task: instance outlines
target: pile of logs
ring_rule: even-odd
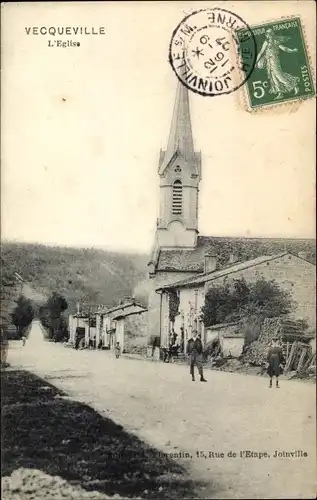
[[[287,318],[268,318],[263,321],[260,335],[257,340],[246,346],[241,357],[244,363],[248,363],[259,366],[265,366],[268,350],[272,339],[279,339],[283,346],[283,353],[285,361],[284,372],[295,372],[295,376],[302,377],[310,376],[315,373],[316,365],[316,354],[312,354],[312,348],[308,341],[315,336],[308,332],[304,321],[294,320]]]
[[[258,366],[262,366],[266,363],[267,359],[269,344],[266,343],[260,340],[250,343],[242,355],[243,362]]]
[[[308,376],[315,373],[316,367],[316,353],[313,353],[310,345],[299,341],[295,341],[292,345],[286,360],[285,372],[295,371],[297,376],[302,377]]]

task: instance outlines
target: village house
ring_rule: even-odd
[[[93,313],[89,314],[89,313],[78,312],[72,315],[69,315],[68,319],[69,341],[70,343],[75,344],[76,336],[76,331],[79,336],[83,341],[85,345],[89,345],[89,340],[94,338],[96,335],[96,330],[94,317]]]
[[[120,304],[111,308],[102,308],[96,312],[96,345],[106,349],[110,349],[113,350],[116,342],[120,342],[121,348],[125,351],[129,350],[131,339],[128,334],[134,333],[133,338],[138,338],[142,337],[141,332],[138,332],[138,324],[136,321],[134,331],[133,333],[129,327],[131,321],[131,317],[143,315],[147,312],[147,309],[137,302],[136,302],[134,298],[126,297]],[[146,335],[143,336],[143,343],[146,344]]]
[[[91,345],[96,348],[109,349],[113,350],[116,342],[120,342],[121,347],[127,352],[132,345],[146,346],[147,338],[144,329],[144,325],[148,325],[146,315],[147,309],[130,297],[126,297],[125,299],[121,300],[119,305],[109,308],[100,306],[94,310],[88,313],[80,312],[69,316],[68,320],[69,328],[69,342],[75,345],[76,333],[76,329],[85,346]],[[137,316],[137,320],[133,319]]]
[[[181,287],[181,310],[187,311],[190,302],[191,312],[186,321],[192,321],[204,301],[205,283],[202,273],[214,273],[216,265],[219,280],[223,279],[220,269],[226,267],[227,276],[252,273],[250,269],[271,269],[277,266],[277,255],[285,253],[284,257],[278,257],[280,270],[279,282],[283,282],[282,275],[285,270],[286,280],[294,281],[294,290],[303,290],[306,284],[300,285],[299,273],[301,268],[307,268],[307,274],[312,273],[313,266],[305,261],[315,262],[315,241],[307,239],[271,238],[238,238],[205,236],[199,235],[198,227],[199,207],[199,188],[202,177],[201,153],[195,150],[192,132],[188,90],[179,80],[167,146],[159,155],[158,170],[160,190],[159,215],[157,221],[155,239],[148,266],[147,292],[148,296],[148,337],[149,353],[157,357],[159,352],[159,347],[167,329],[166,319],[161,309],[166,307],[167,294],[161,292],[169,285],[181,280],[194,279],[193,285],[185,285]],[[229,271],[228,265],[233,264],[239,260],[237,271]],[[255,259],[260,259],[255,266],[246,264]],[[301,252],[306,256],[301,261],[296,256]],[[304,298],[299,302],[305,314]],[[222,168],[218,165],[209,165],[212,169]],[[306,314],[311,314],[309,305]],[[183,323],[181,319],[177,318],[178,323]],[[220,215],[210,214],[215,217]]]
[[[186,344],[194,329],[200,334],[204,343],[210,342],[214,337],[220,335],[227,350],[237,353],[237,349],[241,351],[243,344],[243,336],[237,331],[236,324],[217,325],[211,328],[203,324],[200,318],[200,311],[205,302],[205,297],[210,288],[229,283],[235,280],[244,278],[249,283],[256,281],[260,276],[269,281],[274,280],[282,290],[290,292],[294,305],[291,315],[292,318],[306,320],[311,330],[316,328],[315,306],[316,302],[316,266],[302,257],[304,255],[298,256],[286,252],[275,255],[269,256],[261,256],[244,262],[234,262],[233,256],[227,266],[218,269],[216,256],[205,255],[205,273],[160,287],[156,291],[160,297],[160,346],[167,346],[171,329],[169,314],[169,304],[172,294],[177,294],[179,302],[179,313],[174,324],[174,329],[180,340],[185,353]]]

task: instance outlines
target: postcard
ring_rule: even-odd
[[[316,498],[316,239],[315,234],[316,32],[314,1],[209,1],[89,2],[5,2],[1,4],[2,33],[1,306],[2,452],[2,495],[5,500],[80,499],[274,499]]]

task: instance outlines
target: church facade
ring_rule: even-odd
[[[178,82],[174,107],[167,147],[165,151],[160,151],[158,170],[160,186],[160,200],[155,239],[150,261],[148,265],[150,281],[148,303],[148,331],[150,343],[159,336],[161,312],[161,297],[156,291],[161,285],[195,275],[197,271],[187,268],[186,262],[178,262],[178,252],[184,252],[189,254],[197,248],[198,225],[198,208],[199,184],[201,180],[201,154],[194,149],[189,102],[189,97],[187,88]],[[175,256],[176,260],[174,268],[166,267],[161,260],[170,253]]]
[[[310,261],[315,262],[315,240],[307,240],[276,238],[239,238],[203,236],[199,235],[199,187],[202,177],[201,153],[195,150],[191,122],[188,89],[179,82],[178,83],[170,130],[166,150],[160,152],[158,170],[158,175],[160,186],[160,200],[155,239],[148,266],[148,343],[159,348],[161,341],[160,333],[162,329],[162,295],[160,290],[170,284],[227,266],[233,263],[249,260],[265,255],[274,255],[282,252],[299,253]],[[167,317],[164,322],[168,323]]]

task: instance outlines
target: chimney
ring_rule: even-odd
[[[302,259],[307,260],[307,252],[303,251],[302,251],[298,253],[298,257],[300,257]]]
[[[230,255],[229,260],[229,264],[233,264],[237,262],[238,261],[238,257],[237,255],[233,253],[233,254]]]
[[[205,273],[215,271],[217,268],[217,259],[216,255],[206,253],[204,259],[204,271]]]

